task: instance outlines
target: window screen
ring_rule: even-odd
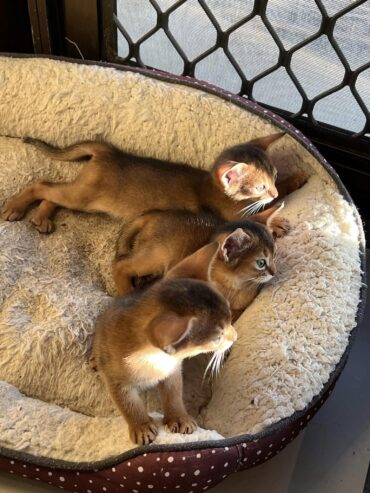
[[[366,142],[370,136],[370,2],[365,0],[185,0],[118,0],[107,2],[105,17],[111,19],[110,59],[147,67],[156,68],[180,75],[190,75],[217,85],[227,90],[257,101],[286,115],[304,118],[314,127],[334,128],[344,134]]]

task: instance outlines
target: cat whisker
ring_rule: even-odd
[[[205,379],[208,373],[211,378],[215,378],[218,374],[222,366],[223,361],[224,359],[225,351],[220,350],[215,352],[209,362],[204,373],[203,380]]]
[[[240,210],[240,213],[243,213],[245,215],[251,215],[251,212],[252,214],[254,209],[260,202],[258,201],[251,204],[250,204],[244,208]]]
[[[232,297],[232,295],[234,291],[234,289],[232,286],[228,288],[228,291],[226,297],[229,301]]]
[[[242,214],[243,217],[247,217],[253,215],[253,210],[248,210],[250,211],[244,212]]]
[[[246,283],[247,282],[251,282],[256,280],[260,277],[258,276],[250,278],[249,278],[242,281]]]
[[[264,278],[261,278],[259,281],[257,278],[256,283],[262,285],[270,283],[270,282],[273,278],[274,277],[270,278],[267,282]]]
[[[264,202],[260,202],[258,208],[256,212],[260,212],[258,211],[263,210],[266,204]]]
[[[266,205],[264,201],[260,200],[249,205],[242,209],[241,210],[240,212],[243,216],[256,214],[257,213]]]
[[[251,209],[251,213],[254,214],[260,209],[263,204],[262,204],[259,202],[255,202],[252,208]]]
[[[208,363],[203,376],[203,380],[205,379],[207,375],[210,371],[213,366],[216,356],[217,353],[215,352],[212,356]]]
[[[241,209],[239,212],[243,217],[246,216],[251,215],[250,211],[249,213],[249,208],[247,209],[246,207],[245,209]]]
[[[249,204],[245,207],[240,210],[245,211],[246,211],[250,209],[251,208],[253,208],[256,202],[252,202],[254,203]]]
[[[221,368],[223,361],[225,352],[223,351],[215,353],[217,354],[213,370],[213,377],[216,377],[218,374]]]

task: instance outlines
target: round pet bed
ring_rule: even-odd
[[[128,439],[127,425],[114,407],[98,375],[91,371],[86,362],[96,317],[114,294],[110,265],[120,222],[105,216],[60,210],[56,218],[56,231],[50,235],[40,235],[27,220],[14,223],[0,221],[1,306],[0,323],[0,469],[39,481],[43,481],[77,493],[173,491],[206,491],[233,472],[253,466],[274,456],[303,429],[330,393],[343,368],[364,303],[364,243],[362,226],[355,206],[335,172],[304,135],[282,119],[254,103],[198,81],[151,71],[110,65],[43,58],[1,56],[0,61],[0,185],[2,202],[33,180],[43,177],[56,181],[71,179],[79,172],[79,163],[52,162],[20,139],[28,135],[61,147],[83,140],[103,139],[130,153],[208,168],[217,154],[226,147],[283,129],[287,134],[269,149],[270,158],[283,178],[299,169],[307,178],[305,185],[288,196],[282,213],[293,225],[290,235],[278,240],[278,274],[235,323],[239,336],[218,379],[211,384],[202,384],[204,358],[189,361],[185,369],[185,398],[189,409],[196,416],[201,427],[192,435],[171,434],[162,429],[152,445],[135,449]],[[160,412],[154,391],[146,396],[149,409]]]

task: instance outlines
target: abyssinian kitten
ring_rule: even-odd
[[[146,445],[154,440],[158,432],[157,426],[146,410],[139,391],[158,385],[163,407],[164,423],[171,432],[192,433],[197,427],[195,419],[188,414],[183,403],[182,360],[204,353],[214,353],[209,365],[219,367],[224,354],[237,338],[236,331],[232,326],[229,305],[222,295],[208,283],[210,263],[218,248],[217,243],[207,245],[197,252],[197,255],[186,259],[169,271],[164,279],[144,290],[122,297],[117,297],[98,319],[90,359],[90,365],[99,371],[115,403],[127,421],[131,440],[138,445]]]
[[[282,132],[270,135],[227,149],[219,155],[210,171],[185,165],[129,155],[105,143],[85,142],[62,149],[55,148],[43,142],[28,138],[23,140],[37,147],[48,157],[64,161],[88,160],[74,181],[67,183],[35,182],[11,198],[2,208],[1,215],[5,220],[14,221],[22,218],[31,204],[38,201],[42,201],[32,215],[31,221],[40,232],[47,233],[55,229],[51,216],[59,206],[86,212],[104,212],[119,218],[131,219],[151,209],[184,209],[194,212],[210,210],[227,220],[239,219],[252,210],[248,208],[257,201],[256,207],[261,207],[275,199],[278,195],[275,183],[277,172],[264,151],[271,145],[286,134]]]
[[[151,211],[140,216],[129,225],[124,227],[117,242],[116,257],[113,262],[113,274],[118,293],[124,295],[161,277],[184,258],[192,254],[211,241],[219,243],[219,249],[211,264],[210,278],[218,289],[230,303],[234,318],[251,303],[258,293],[262,284],[270,280],[276,272],[274,261],[275,242],[269,225],[274,219],[274,214],[267,219],[267,226],[252,221],[226,222],[209,213],[197,214],[186,211]]]

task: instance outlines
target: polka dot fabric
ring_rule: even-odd
[[[240,437],[240,442],[222,446],[217,442],[217,446],[195,450],[148,452],[109,466],[78,469],[71,464],[68,468],[58,468],[55,460],[49,466],[37,464],[37,459],[28,457],[24,454],[23,460],[12,458],[0,457],[0,469],[35,481],[41,481],[72,493],[109,493],[128,492],[137,493],[160,492],[199,493],[209,490],[235,472],[253,467],[268,460],[277,454],[290,443],[307,424],[330,394],[335,382],[331,386],[314,407],[301,414],[294,420],[272,433],[265,433],[260,438]],[[231,441],[225,440],[225,444]]]
[[[76,493],[107,493],[130,492],[135,493],[162,492],[199,493],[209,490],[234,472],[253,467],[266,461],[278,454],[304,428],[321,406],[330,393],[345,364],[349,350],[349,345],[347,350],[319,396],[313,399],[304,411],[298,412],[254,436],[245,436],[235,437],[215,442],[182,444],[162,446],[154,445],[144,450],[136,449],[118,459],[113,459],[104,463],[80,465],[31,456],[23,452],[17,452],[0,448],[0,469],[22,477],[56,486],[63,490]],[[203,82],[184,77],[171,76],[162,72],[140,69],[131,69],[155,79],[191,86],[217,95],[223,99],[267,119],[297,138],[321,163],[336,182],[336,174],[305,136],[282,118],[254,103]],[[350,201],[347,191],[342,187],[342,193]],[[117,65],[116,69],[131,70]],[[113,65],[101,63],[97,65]]]
[[[239,451],[238,446],[193,451],[166,453],[147,453],[121,463],[100,470],[96,469],[87,471],[79,470],[53,469],[42,466],[38,466],[11,459],[0,459],[0,468],[8,472],[27,478],[53,485],[71,492],[82,493],[101,493],[106,491],[112,493],[126,491],[136,493],[165,491],[170,492],[197,492],[206,491],[221,481],[236,470],[239,457]]]

